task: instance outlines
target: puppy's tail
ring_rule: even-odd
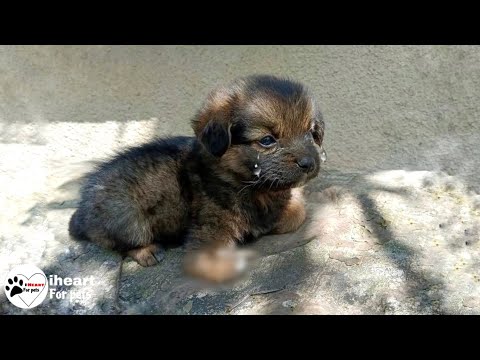
[[[83,222],[79,213],[79,210],[77,209],[72,216],[69,223],[69,232],[71,236],[78,240],[89,240],[88,236],[87,235],[83,229],[84,228],[83,223]]]

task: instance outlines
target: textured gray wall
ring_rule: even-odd
[[[50,140],[41,133],[45,125],[54,123],[97,124],[111,121],[122,124],[130,121],[157,118],[154,131],[160,134],[191,134],[189,119],[210,89],[237,77],[254,73],[285,75],[305,82],[316,95],[327,122],[326,145],[329,156],[329,166],[344,171],[372,171],[384,169],[441,170],[464,177],[471,185],[476,186],[478,176],[480,128],[480,48],[475,46],[13,46],[2,46],[0,52],[0,143],[44,144]],[[70,127],[68,137],[75,138],[75,127]],[[95,139],[86,142],[94,152]]]

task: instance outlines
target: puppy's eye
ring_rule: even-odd
[[[276,142],[275,138],[272,138],[274,137],[269,135],[264,137],[258,142],[264,147],[272,147]]]

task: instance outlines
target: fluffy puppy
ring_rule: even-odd
[[[89,175],[82,189],[79,207],[70,220],[69,230],[71,235],[80,239],[86,239],[130,256],[143,266],[155,265],[163,256],[162,244],[173,239],[185,239],[188,248],[186,268],[190,274],[214,281],[223,281],[231,278],[239,272],[239,260],[219,250],[234,248],[235,244],[247,238],[256,238],[264,234],[293,232],[305,221],[304,203],[299,188],[318,174],[321,164],[320,153],[324,155],[322,144],[324,133],[324,121],[310,94],[302,84],[290,80],[269,76],[252,76],[237,80],[228,86],[214,90],[191,122],[196,137],[176,137],[159,139],[147,144],[127,150],[99,166]]]

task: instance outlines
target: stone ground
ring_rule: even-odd
[[[68,221],[76,206],[82,175],[94,165],[99,148],[84,147],[84,151],[73,151],[83,147],[74,139],[82,139],[80,126],[75,129],[80,136],[68,136],[71,132],[60,125],[50,124],[41,131],[45,138],[44,144],[8,146],[0,155],[3,194],[1,208],[11,210],[2,220],[0,276],[4,278],[11,267],[24,263],[36,263],[47,275],[54,274],[63,277],[94,277],[94,286],[76,288],[86,293],[85,298],[74,301],[49,299],[35,309],[23,310],[15,308],[0,292],[0,313],[17,314],[480,314],[480,196],[456,177],[443,173],[398,170],[357,173],[342,172],[328,163],[321,175],[307,186],[308,220],[297,233],[264,237],[251,245],[261,256],[244,277],[235,283],[218,287],[208,287],[181,275],[182,247],[170,249],[160,266],[144,269],[129,258],[122,260],[119,255],[91,244],[73,241],[67,233]],[[145,141],[149,136],[149,128],[158,120],[130,124],[136,134],[134,142],[128,135],[128,129],[114,141],[106,136],[101,139],[105,144],[104,155],[129,143]],[[86,125],[82,130],[92,132],[91,125]],[[72,290],[64,286],[56,290]]]

